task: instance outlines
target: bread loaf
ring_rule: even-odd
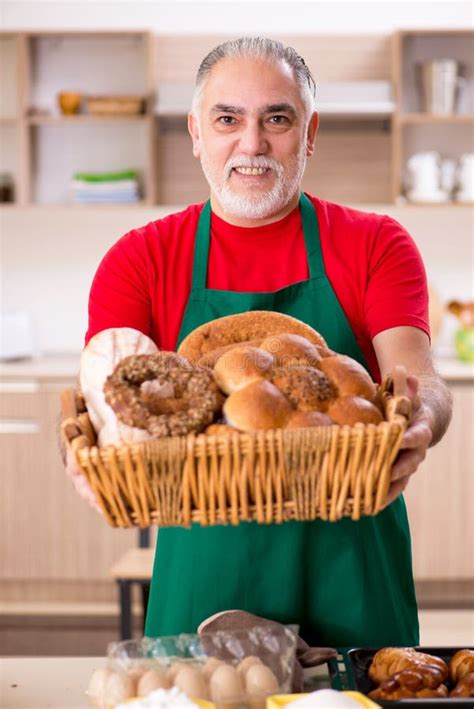
[[[286,425],[293,411],[288,399],[281,393],[277,387],[265,380],[261,380],[252,383],[232,393],[226,400],[223,407],[225,418],[228,424],[242,431],[251,431],[264,429],[281,428]]]

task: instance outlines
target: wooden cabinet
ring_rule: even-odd
[[[473,521],[474,499],[474,438],[472,432],[474,417],[474,383],[470,381],[450,382],[453,399],[453,418],[446,435],[438,445],[429,450],[425,460],[410,482],[405,494],[411,527],[415,577],[419,579],[465,579],[474,578],[474,530]]]
[[[412,155],[419,152],[436,151],[442,158],[458,162],[463,153],[474,152],[474,32],[470,30],[411,30],[398,32],[394,34],[393,73],[396,109],[393,116],[392,141],[392,201],[396,202],[406,194],[408,178],[406,167],[407,162]],[[457,83],[453,112],[444,114],[430,111],[424,100],[424,92],[421,68],[423,63],[451,59],[459,63],[460,77]],[[456,179],[451,199],[456,198]]]
[[[122,530],[110,528],[94,510],[78,496],[65,474],[58,447],[59,394],[62,389],[74,385],[71,380],[43,380],[26,382],[2,382],[2,408],[0,414],[0,438],[2,449],[0,464],[0,555],[2,561],[2,579],[0,586],[5,593],[2,598],[11,598],[7,589],[15,589],[12,600],[30,600],[43,594],[45,598],[61,600],[110,600],[116,595],[109,569],[124,552],[138,543],[138,533],[136,529]]]
[[[2,137],[9,152],[5,167],[13,176],[15,183],[16,203],[20,205],[35,204],[55,205],[72,203],[73,199],[71,184],[74,173],[107,173],[129,170],[137,172],[141,203],[152,204],[156,202],[156,179],[154,97],[155,85],[152,66],[152,41],[149,33],[134,31],[114,32],[46,32],[2,33],[1,38],[2,58],[6,67],[6,100],[0,110]],[[87,100],[96,96],[121,97],[136,97],[142,101],[142,111],[135,114],[118,112],[99,115],[88,109]],[[57,100],[61,92],[79,93],[81,102],[78,112],[68,115],[62,113]],[[15,141],[10,140],[7,131],[15,135]]]

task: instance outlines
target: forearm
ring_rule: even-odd
[[[444,435],[450,422],[452,414],[452,395],[449,389],[443,380],[435,373],[417,375],[419,386],[418,393],[424,410],[428,419],[432,434],[431,447],[439,442]]]

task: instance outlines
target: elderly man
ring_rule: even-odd
[[[426,278],[416,246],[402,227],[390,218],[349,209],[299,192],[306,161],[313,154],[319,118],[314,109],[314,82],[305,62],[293,49],[266,38],[244,38],[218,46],[201,62],[189,125],[195,157],[199,158],[210,188],[210,200],[128,233],[109,250],[97,272],[90,295],[90,322],[86,340],[104,328],[126,326],[142,330],[162,349],[173,350],[192,329],[217,317],[250,310],[275,310],[297,317],[321,332],[332,349],[357,359],[378,379],[400,363],[406,366],[416,411],[393,470],[388,506],[378,515],[360,520],[296,522],[267,526],[247,523],[234,527],[160,529],[145,632],[153,636],[195,631],[200,621],[217,612],[237,608],[282,622],[300,624],[302,636],[311,642],[340,646],[418,643],[417,611],[411,565],[410,537],[402,492],[425,455],[427,447],[440,439],[449,423],[451,404],[446,388],[434,372],[430,358]]]

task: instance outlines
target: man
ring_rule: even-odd
[[[127,234],[107,253],[97,272],[90,295],[90,322],[86,340],[104,328],[126,326],[144,331],[163,349],[172,351],[191,330],[213,318],[254,309],[277,310],[299,318],[320,331],[331,348],[360,360],[377,380],[401,363],[412,375],[409,381],[415,412],[393,472],[387,507],[377,516],[331,523],[320,521],[267,526],[248,523],[233,527],[161,529],[159,535],[146,627],[148,636],[193,632],[204,618],[220,611],[237,608],[282,622],[299,623],[303,637],[314,644],[345,645],[417,644],[418,628],[408,525],[401,493],[425,456],[427,447],[440,439],[449,424],[451,403],[447,390],[434,371],[430,356],[425,273],[416,247],[402,227],[389,218],[348,209],[299,193],[306,160],[314,151],[319,116],[314,109],[314,83],[308,68],[294,50],[268,39],[244,38],[218,46],[201,62],[189,125],[195,157],[199,158],[210,188],[210,203],[195,205]]]

